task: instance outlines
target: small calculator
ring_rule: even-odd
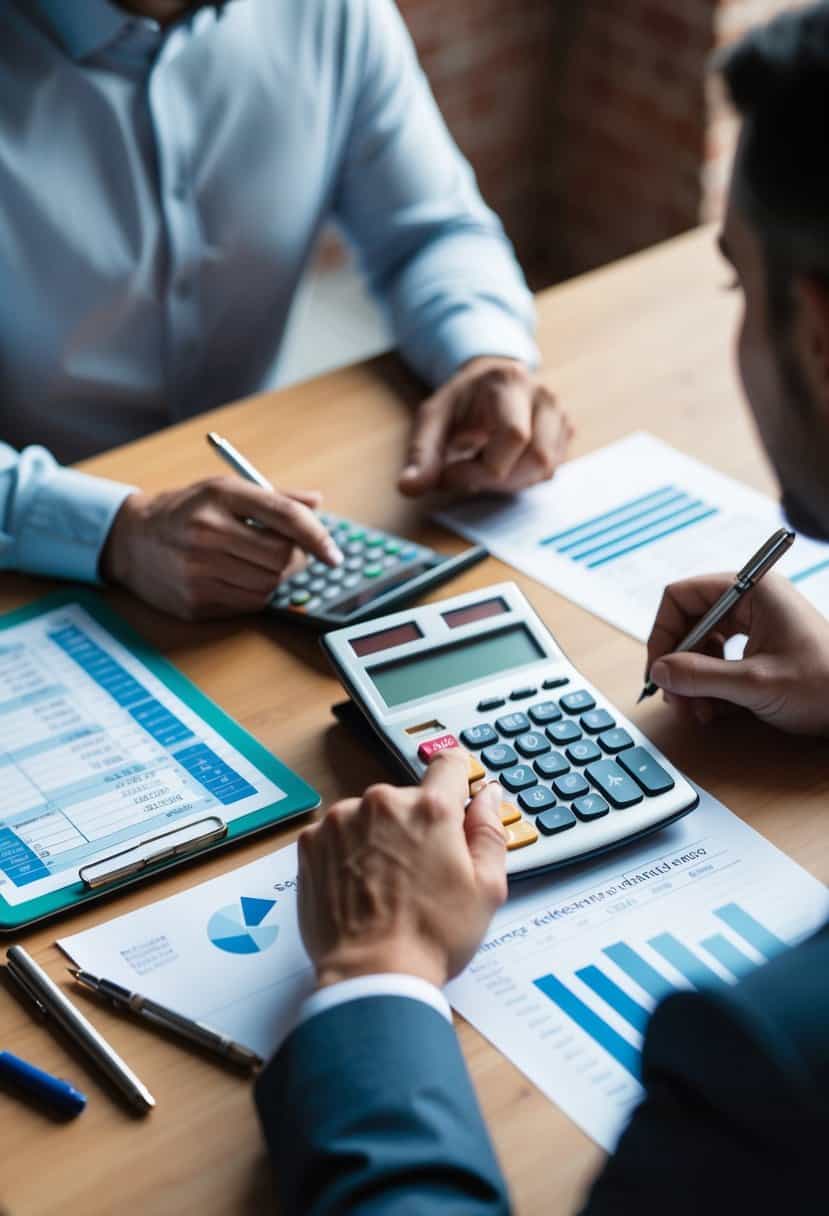
[[[470,794],[484,781],[498,780],[503,788],[501,815],[508,853],[507,872],[514,879],[584,860],[637,839],[674,822],[698,805],[698,795],[684,776],[573,666],[515,584],[506,583],[326,634],[321,643],[350,696],[385,747],[409,775],[418,781],[435,752],[460,746],[468,752]]]
[[[488,552],[483,546],[475,546],[454,557],[449,557],[395,535],[328,513],[318,515],[345,556],[344,565],[334,568],[314,559],[304,569],[282,581],[271,598],[270,610],[322,629],[336,628],[370,618],[397,608],[450,579],[488,556]]]

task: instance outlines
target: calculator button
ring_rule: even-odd
[[[358,543],[364,540],[365,536],[365,530],[361,528],[357,527],[351,530],[348,535],[348,541],[351,543]]]
[[[491,769],[496,770],[505,769],[517,763],[518,757],[515,751],[509,746],[502,744],[486,748],[481,755],[481,760]]]
[[[504,698],[491,698],[489,699],[481,700],[477,706],[478,712],[490,712],[502,707],[506,704]]]
[[[555,780],[552,786],[560,798],[570,800],[584,795],[589,792],[589,786],[581,772],[571,772]]]
[[[294,587],[302,587],[307,586],[310,581],[310,576],[307,571],[302,570],[293,576],[290,581]]]
[[[362,581],[360,577],[353,574],[351,574],[344,578],[343,586],[350,589],[359,585]]]
[[[605,800],[595,794],[590,794],[575,801],[572,808],[577,817],[581,820],[587,822],[600,818],[609,813],[609,806]]]
[[[526,811],[533,814],[548,810],[556,804],[556,798],[552,791],[543,786],[538,785],[533,788],[527,790],[519,795],[519,805]]]
[[[411,560],[417,556],[417,548],[413,546],[407,546],[399,553],[400,560],[405,562]]]
[[[514,701],[527,699],[535,695],[538,690],[534,687],[525,687],[512,691],[510,694],[510,700]]]
[[[347,558],[344,564],[347,570],[352,572],[357,571],[361,571],[364,563],[361,557],[352,556]]]
[[[561,711],[556,703],[552,701],[544,701],[532,707],[527,711],[534,724],[541,726],[560,720],[562,716]]]
[[[576,741],[582,737],[582,732],[575,722],[570,720],[566,720],[549,725],[546,729],[546,733],[549,739],[555,743],[568,743]]]
[[[375,549],[379,547],[382,547],[385,539],[384,535],[379,533],[371,533],[366,539],[366,546],[371,549]]]
[[[468,756],[468,780],[470,788],[470,793],[473,794],[477,791],[472,788],[476,783],[485,781],[487,775],[486,771],[478,758],[474,756]]]
[[[390,538],[385,543],[384,549],[387,554],[396,555],[400,553],[402,548],[401,542]]]
[[[328,586],[322,593],[323,598],[325,601],[336,599],[341,595],[341,588],[338,586]]]
[[[318,515],[319,521],[329,530],[335,526],[336,522],[336,518],[328,513],[323,512]]]
[[[530,732],[518,737],[515,741],[515,745],[520,754],[528,759],[545,753],[549,751],[551,746],[547,739],[541,734]]]
[[[364,549],[364,546],[362,542],[353,541],[345,545],[345,552],[350,556],[355,556],[363,553]]]
[[[538,833],[533,825],[522,819],[504,828],[505,841],[507,850],[511,851],[531,845],[539,840]]]
[[[502,802],[500,810],[500,817],[502,825],[506,827],[511,824],[519,822],[522,818],[520,812],[513,804],[506,802]]]
[[[494,729],[489,724],[482,724],[462,730],[460,737],[462,744],[469,749],[477,750],[494,743],[498,743],[498,737]]]
[[[635,747],[620,755],[618,763],[626,772],[630,774],[648,795],[655,796],[666,792],[674,787],[675,783],[671,777],[643,747]]]
[[[373,579],[379,577],[382,572],[382,566],[375,564],[370,565],[366,565],[363,570],[363,576],[366,578]]]
[[[622,809],[632,806],[642,801],[643,797],[642,792],[630,776],[621,769],[618,764],[611,760],[602,760],[586,769],[591,782],[615,809]]]
[[[617,727],[602,734],[598,737],[598,741],[603,751],[609,754],[615,754],[622,751],[627,748],[633,746],[633,740],[629,733],[625,730]]]
[[[553,835],[573,827],[577,821],[574,815],[567,807],[558,806],[541,814],[535,821],[536,825],[544,835]]]
[[[427,763],[437,754],[442,751],[453,749],[459,746],[458,741],[454,735],[446,734],[423,742],[418,749],[418,757],[423,763]]]
[[[500,778],[501,782],[509,791],[514,793],[531,787],[537,784],[538,778],[529,765],[519,764],[501,773]]]
[[[563,710],[568,713],[573,714],[588,710],[592,710],[595,706],[595,701],[591,695],[585,690],[580,690],[566,695],[560,699],[560,705]]]
[[[345,576],[345,572],[341,566],[336,568],[326,568],[327,576],[327,581],[330,583],[341,582]]]
[[[569,759],[575,764],[582,765],[601,759],[601,751],[592,740],[583,740],[572,744],[566,749],[566,753]]]
[[[298,590],[292,594],[290,601],[293,606],[298,607],[304,606],[311,600],[311,596],[309,592],[304,590]]]
[[[318,594],[324,590],[326,586],[326,580],[318,578],[317,579],[313,579],[309,585],[309,589],[313,594]]]
[[[309,613],[314,613],[319,611],[322,607],[322,600],[318,597],[311,599],[306,606],[306,611]]]
[[[521,734],[529,730],[531,724],[528,718],[522,713],[511,713],[496,720],[495,724],[499,732],[503,735],[509,737]]]
[[[387,569],[392,568],[398,565],[398,559],[393,556],[386,556],[382,559],[383,561],[383,567]]]
[[[563,774],[570,770],[570,764],[560,752],[555,751],[537,760],[534,765],[536,771],[542,778],[550,780]]]
[[[318,560],[314,560],[309,564],[308,569],[312,576],[317,576],[326,575],[330,568],[324,563]]]
[[[584,714],[580,720],[582,726],[589,734],[597,734],[601,732],[615,727],[615,720],[605,709],[594,709]]]
[[[546,690],[552,690],[566,685],[570,682],[568,677],[557,677],[547,679],[542,683],[542,688]]]

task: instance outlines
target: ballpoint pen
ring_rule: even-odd
[[[32,1098],[53,1114],[65,1118],[75,1117],[86,1108],[87,1097],[66,1081],[55,1077],[7,1051],[1,1051],[0,1056],[0,1081]]]
[[[728,588],[675,649],[672,653],[684,653],[692,650],[700,644],[741,598],[751,590],[790,548],[795,539],[795,533],[786,529],[780,529],[760,548],[737,574],[734,584]],[[648,671],[645,685],[636,704],[656,693],[659,688],[650,680]]]
[[[80,985],[107,998],[117,1007],[128,1011],[157,1026],[180,1036],[233,1063],[249,1068],[258,1067],[264,1062],[261,1057],[246,1047],[202,1023],[178,1013],[151,999],[134,992],[110,980],[96,976],[77,968],[68,968],[71,974]]]
[[[155,1099],[140,1080],[49,977],[19,945],[8,948],[6,957],[8,974],[30,998],[41,1012],[54,1020],[74,1041],[88,1058],[98,1066],[137,1112],[146,1113],[155,1106]]]

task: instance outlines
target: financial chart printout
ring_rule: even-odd
[[[537,880],[516,886],[468,969],[446,989],[451,1004],[589,1135],[610,1151],[643,1092],[640,1082],[641,1049],[648,1019],[657,1001],[674,990],[728,985],[818,928],[829,916],[829,893],[824,886],[701,790],[701,805],[692,815],[642,844],[618,852],[606,862],[584,866],[562,878]]]
[[[0,893],[10,905],[23,903],[77,881],[80,866],[159,833],[216,814],[226,822],[280,802],[284,794],[79,604],[69,604],[0,631]]]
[[[511,498],[481,498],[451,506],[437,518],[469,539],[486,546],[496,556],[640,640],[647,640],[665,586],[680,579],[723,571],[735,573],[785,521],[779,505],[766,496],[726,476],[646,433],[637,433],[564,465],[552,480]],[[776,568],[822,611],[829,616],[829,546],[800,536]]]

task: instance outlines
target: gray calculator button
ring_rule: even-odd
[[[311,581],[309,585],[309,589],[312,593],[317,594],[321,593],[325,588],[327,584],[325,579],[317,578]]]
[[[597,760],[601,759],[602,753],[597,745],[592,740],[588,739],[572,743],[572,744],[566,748],[567,757],[575,764],[580,765],[591,763]]]
[[[353,588],[359,585],[362,581],[360,577],[352,574],[345,578],[342,585],[347,588]]]
[[[557,800],[552,791],[540,784],[519,794],[518,802],[521,808],[529,813],[535,814],[546,811],[555,806]]]
[[[635,805],[643,800],[642,790],[617,763],[610,759],[600,761],[588,767],[586,771],[590,780],[599,792],[614,808],[622,809]]]
[[[307,571],[303,570],[293,576],[290,581],[293,586],[298,588],[307,586],[310,581],[310,576]]]
[[[538,783],[538,778],[532,769],[528,765],[520,764],[500,773],[500,779],[503,785],[511,792],[515,793],[531,787]]]
[[[342,567],[330,568],[326,567],[328,583],[334,583],[342,581],[345,575],[345,572]]]
[[[573,827],[576,823],[576,818],[568,808],[561,806],[557,806],[539,815],[535,821],[536,825],[544,835],[553,835]]]
[[[341,594],[342,589],[338,586],[329,586],[321,593],[324,600],[329,601],[338,598]]]
[[[632,746],[634,741],[628,732],[621,728],[614,728],[601,734],[598,739],[600,745],[605,752],[611,754],[616,754]]]
[[[386,555],[383,560],[383,566],[386,568],[390,568],[395,566],[398,564],[398,560],[395,556]]]
[[[322,605],[322,601],[318,596],[308,601],[306,608],[307,613],[314,613],[321,609]]]
[[[311,575],[319,577],[327,574],[329,567],[324,563],[318,560],[315,560],[310,563],[308,569]]]
[[[619,764],[642,788],[648,795],[655,796],[666,792],[674,788],[674,780],[643,747],[635,747],[622,753],[619,757]]]
[[[345,552],[350,556],[354,556],[363,553],[364,545],[361,541],[351,541],[345,547]]]
[[[588,822],[600,818],[609,813],[609,807],[606,801],[595,794],[590,794],[575,801],[572,808],[578,818],[584,822]]]
[[[347,570],[352,571],[362,570],[363,566],[363,560],[357,556],[351,556],[346,559],[345,566]]]
[[[589,784],[579,772],[571,772],[556,779],[553,783],[553,787],[560,798],[567,800],[583,796],[589,793]]]

